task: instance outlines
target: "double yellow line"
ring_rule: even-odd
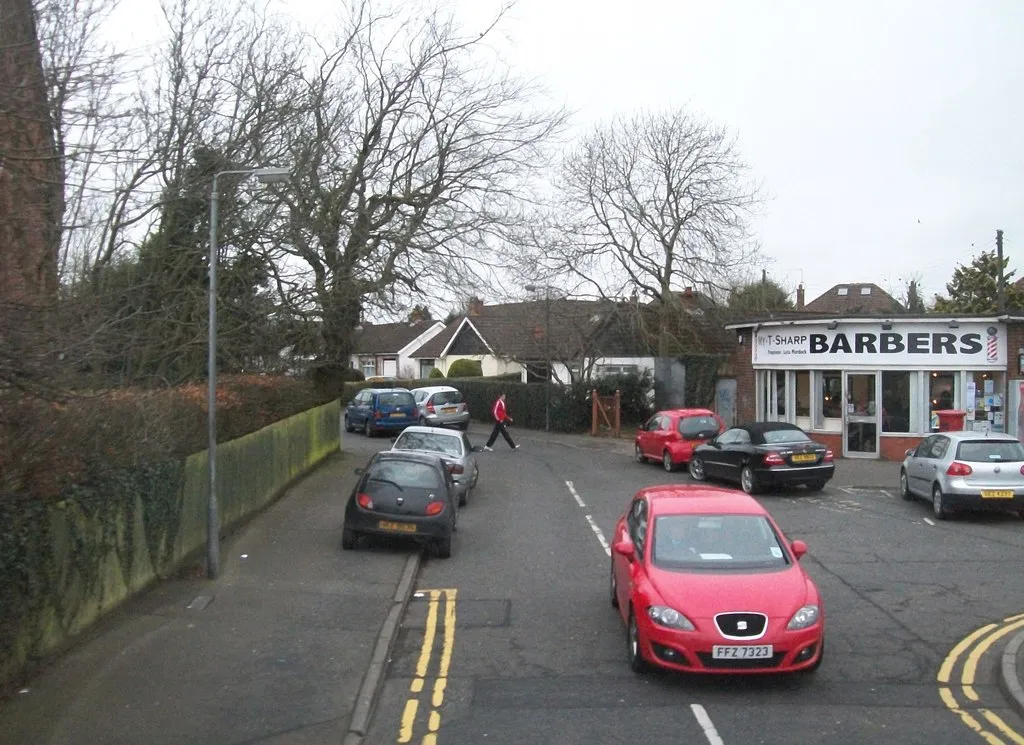
[[[442,623],[442,646],[437,673],[434,679],[427,723],[427,732],[422,739],[423,745],[436,745],[438,731],[440,727],[440,708],[443,704],[454,641],[456,622],[456,589],[426,590],[430,597],[423,641],[414,676],[410,686],[410,696],[404,707],[397,743],[408,743],[412,741],[421,697],[425,688],[436,639],[438,635],[438,623],[442,598],[444,602],[444,611]]]
[[[1024,745],[1024,735],[1010,727],[1002,718],[987,708],[978,707],[977,712],[988,724],[982,722],[961,707],[954,693],[957,689],[968,702],[979,702],[979,697],[974,688],[978,662],[997,640],[1024,626],[1024,614],[1006,617],[1001,624],[991,623],[976,630],[962,640],[953,648],[940,667],[938,677],[940,697],[948,709],[955,714],[990,745]],[[959,685],[951,681],[954,670],[966,652],[966,657],[960,670]]]

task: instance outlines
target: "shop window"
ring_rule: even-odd
[[[785,421],[786,413],[786,371],[773,371],[772,375],[774,379],[775,412],[779,421]]]
[[[949,372],[932,372],[929,376],[929,397],[930,431],[939,431],[939,420],[936,411],[953,409],[956,404],[956,382],[957,374]]]
[[[912,374],[908,372],[882,372],[882,431],[888,433],[907,433],[911,431],[910,409],[911,405],[911,380]]]
[[[796,416],[801,417],[810,417],[810,371],[797,371],[795,374]]]
[[[842,373],[838,371],[825,371],[815,374],[820,382],[819,395],[815,405],[816,410],[814,416],[816,429],[828,429],[825,419],[840,419],[842,415]]]
[[[984,372],[976,371],[967,373],[967,387],[965,392],[963,409],[966,413],[965,429],[980,431],[988,431],[1005,432],[1004,377],[1003,372]]]

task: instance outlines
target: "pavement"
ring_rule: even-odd
[[[0,745],[103,745],[203,743],[207,745],[304,745],[341,742],[352,745],[366,737],[423,559],[417,550],[406,545],[375,545],[344,553],[339,546],[344,503],[356,479],[352,469],[365,461],[367,444],[353,453],[333,456],[223,544],[222,576],[211,583],[198,572],[191,577],[163,582],[130,601],[99,624],[0,707]],[[512,435],[528,450],[556,444],[594,453],[632,453],[632,440],[566,435],[514,429]],[[896,488],[899,463],[840,459],[832,486]],[[1001,689],[1020,715],[1024,716],[1024,636],[1023,630],[1008,641],[998,664]]]

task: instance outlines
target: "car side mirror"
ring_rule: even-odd
[[[363,475],[361,474],[365,473],[365,468],[361,467],[358,467],[354,469],[354,473],[358,475]]]
[[[805,542],[798,540],[793,540],[790,545],[792,551],[797,560],[800,560],[807,552],[808,548]]]
[[[616,553],[627,558],[627,559],[632,560],[635,556],[634,544],[629,539],[619,541],[614,544],[613,549]]]
[[[912,449],[907,449],[905,452],[905,456],[910,457],[914,455],[916,451],[914,450],[916,449],[910,448]]]

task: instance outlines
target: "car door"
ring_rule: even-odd
[[[938,436],[932,435],[927,437],[918,445],[913,454],[908,460],[906,466],[908,488],[914,493],[924,496],[929,495],[930,489],[926,481],[929,470],[929,455]]]
[[[660,414],[655,414],[645,423],[638,433],[638,446],[642,454],[646,456],[650,455],[651,451],[650,441],[658,427],[660,423]]]
[[[613,569],[616,581],[616,591],[621,611],[626,613],[629,606],[634,579],[635,565],[642,560],[644,541],[647,525],[647,504],[643,498],[637,498],[632,503],[625,522],[625,528],[626,536],[617,536],[616,541],[626,537],[634,543],[634,555],[633,562],[613,551]]]
[[[753,449],[750,432],[746,428],[738,427],[733,429],[729,441],[722,449],[722,470],[721,477],[737,484],[740,480],[743,463],[747,461]]]
[[[730,471],[728,463],[728,447],[736,439],[737,428],[727,430],[710,442],[706,454],[702,449],[702,457],[704,461],[707,477],[728,479]]]
[[[366,408],[365,404],[368,394],[368,390],[363,390],[357,393],[354,399],[350,414],[350,421],[355,426],[361,426],[364,424],[366,415],[365,412]]]
[[[462,433],[461,438],[465,461],[467,464],[467,473],[469,477],[469,484],[475,485],[479,475],[479,471],[477,461],[470,441],[465,433]]]

